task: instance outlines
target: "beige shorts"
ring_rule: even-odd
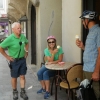
[[[95,94],[97,98],[100,98],[100,86],[99,81],[93,81],[93,84],[92,84]],[[89,72],[83,71],[83,79],[86,79],[91,80],[92,74],[94,72]]]

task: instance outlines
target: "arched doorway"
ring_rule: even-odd
[[[31,64],[35,64],[36,66],[36,11],[34,6],[32,4],[31,9]]]

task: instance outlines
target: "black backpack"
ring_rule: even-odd
[[[77,93],[77,98],[80,100],[97,100],[97,99],[92,86],[93,80],[92,81],[91,79],[90,84],[87,85],[86,88],[82,85],[79,87],[76,93]]]

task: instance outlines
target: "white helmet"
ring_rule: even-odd
[[[86,12],[85,10],[79,18],[84,19],[88,19],[93,20],[91,19],[96,19],[97,15],[97,13],[93,11],[90,11],[86,10]]]

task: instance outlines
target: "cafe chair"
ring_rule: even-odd
[[[41,62],[41,68],[43,64],[44,66],[45,64],[46,58],[44,54],[43,57],[43,62]]]
[[[60,87],[65,88],[67,91],[68,95],[68,99],[66,100],[69,100],[71,96],[72,99],[73,100],[73,94],[73,90],[77,89],[79,87],[81,80],[82,82],[83,76],[83,69],[82,71],[83,67],[82,64],[76,64],[74,65],[67,71],[66,76],[66,82],[65,80],[61,82],[60,83]],[[79,83],[79,81],[80,81],[80,82]],[[71,95],[71,94],[72,94],[72,95]]]

